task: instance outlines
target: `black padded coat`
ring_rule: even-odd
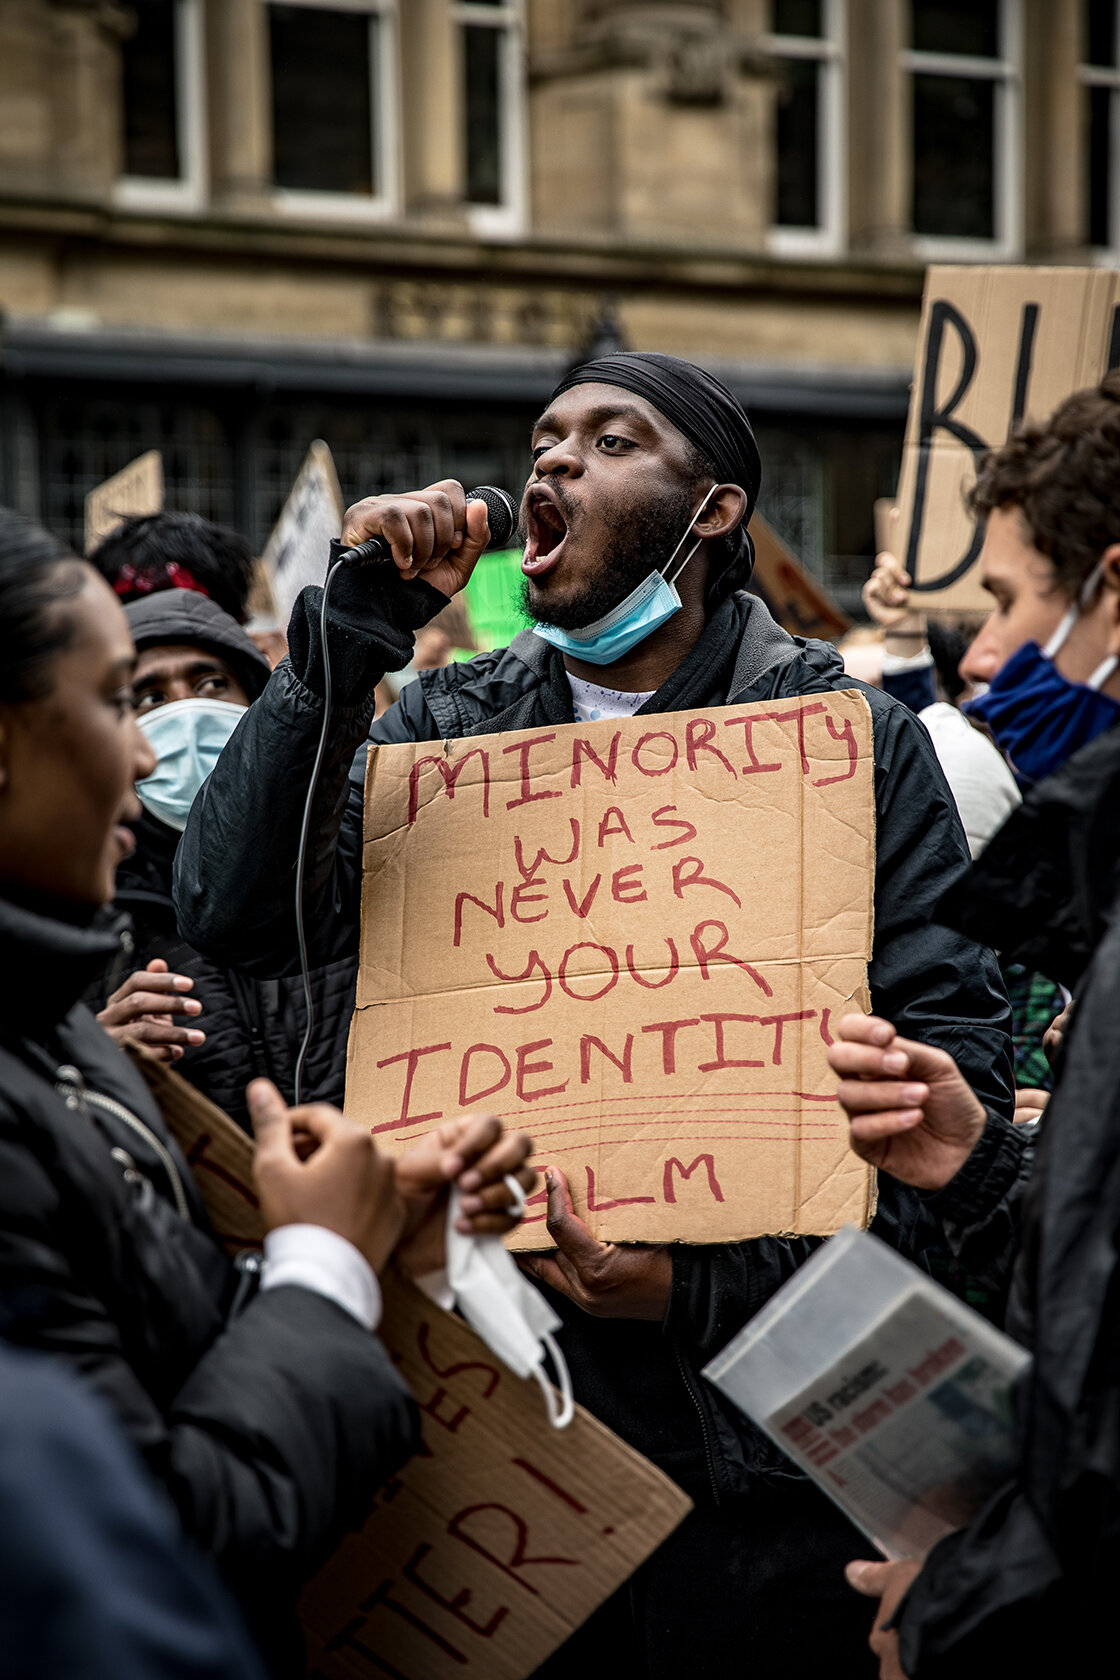
[[[414,1404],[379,1342],[333,1301],[298,1286],[259,1292],[253,1270],[232,1265],[214,1239],[191,1175],[137,1072],[77,997],[119,945],[120,921],[106,932],[83,928],[0,901],[0,1336],[67,1361],[108,1402],[178,1509],[185,1528],[215,1557],[280,1672],[302,1672],[299,1640],[292,1614],[299,1585],[348,1528],[363,1518],[378,1486],[410,1456],[417,1439]]]

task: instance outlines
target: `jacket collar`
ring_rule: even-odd
[[[0,898],[0,1025],[35,1038],[65,1018],[88,986],[123,952],[129,919],[109,909],[97,912],[89,926],[77,926],[52,916],[48,910],[33,911]]]

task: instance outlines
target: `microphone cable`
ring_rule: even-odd
[[[294,1106],[301,1106],[304,1073],[315,1024],[304,910],[304,881],[312,813],[329,734],[332,702],[332,676],[328,637],[328,606],[332,583],[343,566],[394,565],[388,545],[379,537],[349,548],[333,541],[324,582],[319,617],[319,626],[323,668],[323,717],[301,820],[295,872],[295,915],[298,955],[306,1016],[306,1023],[296,1061],[293,1084]],[[516,528],[517,514],[511,496],[494,486],[481,486],[467,493],[467,501],[483,501],[487,508],[490,536],[486,548],[503,547]]]

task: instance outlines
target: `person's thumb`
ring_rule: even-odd
[[[157,973],[164,973],[168,972],[168,964],[163,958],[154,958],[147,963],[146,968],[146,972]]]
[[[845,1569],[845,1576],[849,1585],[860,1594],[877,1598],[881,1597],[887,1582],[887,1573],[890,1568],[890,1564],[863,1560],[849,1562]]]
[[[246,1093],[247,1103],[259,1152],[291,1145],[291,1122],[289,1110],[280,1092],[272,1082],[262,1077],[249,1082]]]
[[[484,502],[479,500],[467,502],[462,545],[455,554],[455,558],[460,566],[473,566],[486,547],[490,539],[487,509]]]

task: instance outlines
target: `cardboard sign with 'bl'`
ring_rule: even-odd
[[[535,1137],[538,1163],[564,1169],[578,1213],[602,1241],[719,1242],[785,1232],[824,1234],[870,1217],[872,1175],[850,1151],[825,1054],[832,1020],[868,1005],[875,825],[871,716],[859,692],[830,692],[757,703],[375,749],[367,771],[361,962],[348,1068],[347,1108],[392,1149],[404,1147],[443,1117],[488,1108]],[[516,1232],[518,1247],[549,1246],[541,1205]]]
[[[1023,417],[1045,420],[1067,395],[1096,383],[1120,361],[1120,274],[1110,269],[931,267],[927,274],[915,374],[900,478],[898,550],[923,608],[991,611],[992,599],[980,586],[977,564],[984,534],[965,506],[964,496],[987,449],[1000,447]]]

